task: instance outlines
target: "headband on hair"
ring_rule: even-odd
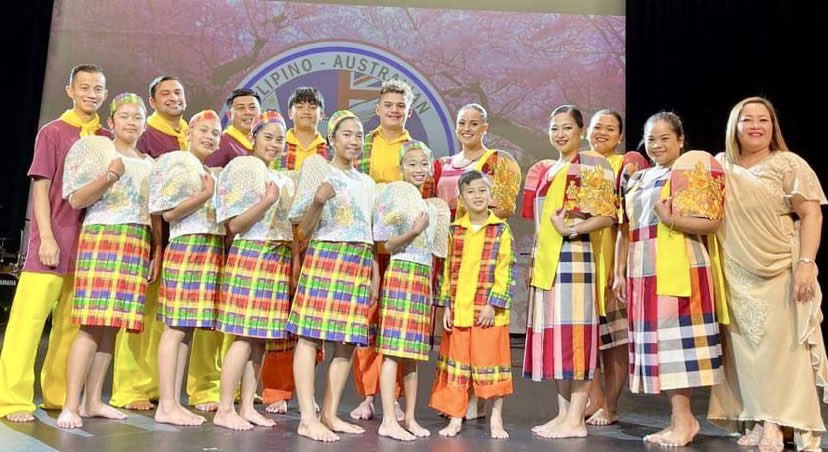
[[[356,119],[358,122],[359,120],[358,116],[351,111],[343,109],[344,110],[339,110],[332,114],[328,121],[327,130],[328,136],[331,137],[340,123],[347,119]]]
[[[433,153],[424,142],[417,140],[410,140],[412,141],[405,142],[401,148],[400,155],[400,165],[401,167],[406,154],[409,152],[416,150],[421,150],[425,154],[429,161],[430,167],[433,163]]]
[[[251,127],[251,133],[254,137],[261,128],[268,124],[275,123],[280,124],[283,129],[287,129],[285,120],[279,112],[272,110],[265,110],[253,119]]]
[[[218,124],[218,128],[221,129],[221,122],[219,116],[215,111],[211,109],[207,109],[199,112],[192,116],[188,124],[191,129],[195,124],[202,121],[214,121]]]
[[[110,105],[110,117],[114,115],[114,114],[120,106],[127,104],[138,104],[146,113],[146,107],[142,98],[136,94],[130,92],[126,92],[116,96],[112,101]]]

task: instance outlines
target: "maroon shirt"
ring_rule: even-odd
[[[156,159],[161,155],[168,152],[176,150],[181,150],[177,138],[164,133],[156,129],[151,126],[147,126],[146,129],[139,139],[136,145],[138,150]]]
[[[246,149],[241,143],[231,136],[225,133],[223,133],[220,140],[219,149],[214,152],[207,157],[204,162],[207,167],[224,167],[234,158],[238,156],[251,155],[251,152]]]
[[[33,159],[28,175],[34,179],[48,178],[51,182],[49,194],[51,226],[53,234],[60,250],[58,267],[47,267],[40,262],[39,251],[41,243],[37,219],[32,208],[31,228],[27,250],[27,256],[23,269],[25,271],[54,273],[60,275],[70,274],[74,271],[79,234],[84,213],[84,209],[73,209],[67,200],[62,197],[64,165],[66,156],[72,146],[80,137],[80,128],[74,127],[57,118],[42,127],[37,134]],[[111,138],[111,133],[104,129],[99,129],[96,134]]]

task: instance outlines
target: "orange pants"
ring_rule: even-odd
[[[262,397],[265,404],[291,400],[295,389],[295,383],[293,375],[293,362],[296,339],[289,339],[268,341],[265,355],[262,366],[261,373],[263,392]],[[324,348],[320,347],[317,351],[317,364],[324,359]]]
[[[509,334],[509,326],[497,326],[485,328],[473,327],[455,327],[450,331],[444,331],[430,399],[429,406],[452,417],[462,417],[466,414],[469,395],[469,389],[473,388],[475,395],[482,399],[494,398],[513,394],[513,385],[511,375],[511,364]]]
[[[353,359],[353,371],[355,386],[358,394],[363,398],[370,396],[376,396],[380,391],[380,377],[383,360],[383,355],[377,352],[376,347],[372,345],[367,347],[356,347]],[[369,309],[369,328],[378,328],[379,320],[379,303],[377,303]],[[398,397],[402,390],[402,384],[403,378],[401,365],[398,367],[397,386],[394,396]]]

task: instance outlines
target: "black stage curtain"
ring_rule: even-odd
[[[2,78],[3,82],[2,97],[4,106],[0,111],[0,120],[2,125],[3,143],[0,149],[0,225],[0,238],[7,238],[4,245],[7,251],[17,252],[19,244],[20,232],[24,224],[29,190],[29,182],[26,173],[31,162],[38,123],[47,57],[53,5],[53,0],[39,0],[32,2],[9,1],[0,2],[0,17],[5,17],[6,23],[2,28],[2,42],[6,43],[3,51]]]
[[[828,5],[824,2],[752,0],[627,0],[627,37],[627,140],[631,148],[641,140],[643,124],[648,116],[661,110],[673,110],[683,118],[689,149],[702,149],[715,153],[724,150],[724,136],[728,113],[734,104],[745,97],[759,95],[769,98],[777,109],[783,134],[789,147],[807,160],[819,175],[824,189],[828,189],[828,159],[825,155],[828,124],[825,66],[825,35],[828,24]],[[817,260],[820,268],[828,269],[828,243],[824,240]],[[828,271],[819,275],[822,287],[828,287]],[[827,330],[823,322],[823,336]]]

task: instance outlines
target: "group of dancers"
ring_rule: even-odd
[[[280,112],[264,109],[256,92],[238,88],[227,98],[228,128],[214,110],[199,111],[185,122],[186,94],[179,78],[160,75],[149,84],[149,108],[138,94],[124,93],[111,99],[105,128],[97,112],[107,99],[106,78],[98,65],[73,67],[66,90],[74,106],[38,132],[32,166],[33,228],[0,359],[0,415],[14,422],[34,421],[34,362],[45,319],[52,313],[52,330],[41,376],[44,408],[59,409],[58,427],[82,428],[84,417],[126,418],[118,408],[155,411],[156,422],[198,426],[207,420],[196,411],[215,411],[212,423],[237,431],[276,424],[254,406],[260,394],[270,413],[284,413],[295,392],[301,417],[297,434],[319,441],[337,441],[341,434],[363,434],[364,428],[339,416],[339,404],[351,370],[362,402],[350,415],[354,420],[373,418],[375,396],[381,396],[382,418],[378,434],[407,442],[431,435],[416,419],[418,363],[428,360],[435,330],[442,336],[428,405],[449,419],[440,436],[455,437],[483,401],[490,401],[490,437],[508,439],[503,418],[503,400],[513,393],[509,324],[516,285],[525,280],[529,296],[523,375],[535,381],[554,380],[559,414],[531,430],[542,438],[585,437],[587,425],[606,426],[619,420],[618,398],[628,377],[632,393],[668,394],[672,409],[670,426],[643,439],[662,446],[686,446],[700,430],[689,403],[693,388],[712,386],[707,418],[723,427],[744,433],[737,443],[764,451],[781,451],[787,437],[801,450],[817,450],[824,430],[817,389],[828,381],[815,260],[821,233],[821,205],[827,201],[814,171],[786,146],[774,108],[765,98],[748,98],[735,105],[726,124],[725,153],[685,151],[685,133],[679,116],[663,111],[647,119],[642,138],[649,161],[636,151],[617,153],[624,131],[620,113],[601,109],[588,121],[575,105],[557,106],[549,116],[548,135],[556,158],[535,162],[524,176],[511,153],[485,147],[489,116],[483,106],[469,103],[458,110],[454,129],[462,151],[436,160],[427,144],[412,138],[404,126],[412,114],[413,90],[401,80],[383,81],[375,110],[380,126],[367,132],[360,118],[345,108],[327,116],[327,137],[317,131],[326,107],[318,88],[298,87],[287,102],[291,129]],[[523,279],[516,272],[513,232],[506,221],[518,212],[535,223],[529,270]],[[321,407],[314,394],[315,368],[322,359],[330,359]],[[113,394],[108,404],[102,400],[102,389],[114,355]],[[187,400],[195,412],[181,404],[186,375]]]

